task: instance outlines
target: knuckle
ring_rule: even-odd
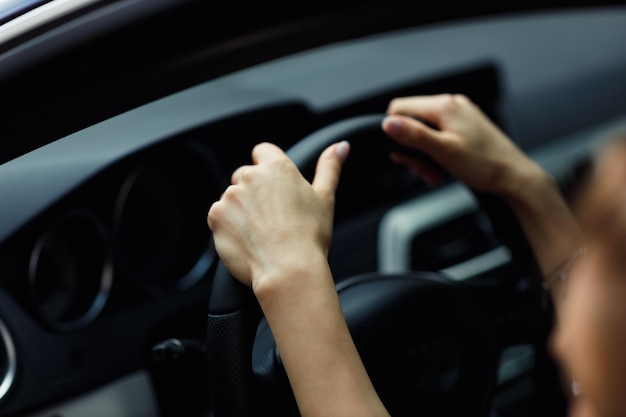
[[[472,105],[471,101],[466,95],[462,94],[446,94],[442,96],[443,103],[442,104],[442,110],[444,114],[450,115],[454,115],[458,113],[463,109],[468,107]]]
[[[247,183],[251,182],[254,178],[254,176],[251,169],[249,168],[243,168],[240,174],[240,181],[242,182]]]
[[[220,204],[217,207],[221,209],[224,204],[228,204],[233,202],[233,201],[237,199],[236,194],[236,186],[232,185],[231,185],[226,188],[220,199],[216,204]]]
[[[264,152],[266,148],[268,148],[272,147],[272,144],[268,142],[260,142],[254,146],[251,153],[253,158],[257,155],[258,155]]]
[[[405,100],[404,98],[393,98],[390,102],[387,109],[388,113],[394,113],[398,108],[402,107],[403,104]]]
[[[231,176],[231,183],[236,183],[238,178],[241,171],[241,168],[239,168],[234,171],[233,172]]]
[[[250,182],[255,176],[253,172],[254,168],[250,166],[242,166],[233,172],[231,179],[231,183],[234,184],[242,182],[245,183]]]
[[[453,100],[459,105],[464,106],[472,104],[472,102],[470,98],[464,94],[456,94],[453,96]]]
[[[267,144],[266,142],[262,142],[255,145],[252,150],[252,154],[258,153],[261,150],[268,145]]]
[[[284,174],[291,174],[297,170],[294,164],[290,159],[286,158],[274,159],[269,165],[271,169]]]
[[[212,204],[207,214],[207,223],[210,229],[215,229],[215,228],[218,224],[221,217],[221,207],[222,207],[219,201]]]
[[[443,106],[444,111],[448,112],[452,112],[456,110],[459,104],[456,100],[454,95],[450,94],[443,94],[442,97]]]

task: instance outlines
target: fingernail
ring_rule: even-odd
[[[350,151],[350,146],[349,142],[345,141],[342,141],[336,146],[335,151],[336,154],[343,163],[347,158]]]
[[[389,116],[384,119],[382,124],[385,131],[394,135],[402,133],[404,127],[402,122],[396,118],[391,116]]]

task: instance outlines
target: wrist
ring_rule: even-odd
[[[541,197],[546,195],[553,196],[559,194],[558,187],[553,177],[532,160],[528,160],[526,164],[520,164],[503,173],[499,190],[499,194],[510,204],[515,207],[529,207],[535,204]]]
[[[319,282],[329,281],[334,286],[326,256],[321,250],[315,249],[297,251],[298,254],[285,255],[273,261],[269,267],[253,272],[252,290],[262,306],[284,296],[291,297],[298,293],[306,293],[310,287],[315,286]]]
[[[575,217],[562,196],[557,183],[553,177],[533,161],[529,164],[518,168],[502,195],[512,208],[519,220],[534,254],[541,272],[550,288],[556,288],[558,280],[555,276],[562,277],[570,258],[584,247],[584,239]]]

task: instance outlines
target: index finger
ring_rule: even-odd
[[[265,142],[258,144],[253,148],[252,155],[252,159],[254,164],[265,163],[280,159],[288,158],[284,151],[277,146],[271,143]]]
[[[447,107],[454,101],[454,97],[449,94],[442,94],[438,95],[403,97],[393,99],[390,103],[387,110],[388,115],[395,114],[408,116],[420,119],[432,124],[439,125],[443,114]]]

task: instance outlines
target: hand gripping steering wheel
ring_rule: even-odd
[[[386,275],[373,272],[345,280],[337,286],[345,317],[360,355],[378,393],[392,415],[399,416],[419,413],[423,415],[487,415],[497,366],[498,355],[496,339],[492,324],[475,300],[460,287],[440,274],[432,272]],[[209,302],[207,330],[207,354],[211,405],[215,417],[298,414],[274,341],[251,290],[238,282],[220,262],[215,275]],[[326,147],[336,142],[347,140],[351,143],[351,159],[357,158],[361,152],[387,152],[394,150],[428,159],[424,154],[397,144],[388,138],[381,129],[382,113],[345,119],[318,130],[297,143],[286,152],[305,176],[313,171],[318,157]],[[522,265],[528,265],[529,250],[513,216],[499,200],[491,196],[475,193],[480,205],[489,215],[497,213],[494,226],[503,233]]]

